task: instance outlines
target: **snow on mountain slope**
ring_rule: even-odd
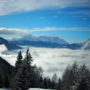
[[[1,44],[0,47],[0,52],[7,51],[7,47],[3,44]]]
[[[25,36],[19,40],[22,41],[20,40],[29,41],[39,41],[53,43],[64,44],[68,44],[68,42],[64,41],[66,40],[61,39],[57,36],[51,35],[53,36],[43,35],[34,35],[30,34],[26,36]]]
[[[89,50],[90,50],[90,39],[86,41],[85,41],[83,45],[82,49]]]
[[[8,50],[21,49],[21,47],[20,47],[15,44],[10,43],[9,41],[1,37],[0,38],[0,45],[2,45],[2,44],[6,46]],[[2,48],[1,47],[1,49],[2,49]]]

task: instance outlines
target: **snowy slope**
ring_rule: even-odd
[[[53,89],[46,89],[36,88],[32,88],[28,90],[55,90]]]
[[[28,90],[55,90],[53,89],[47,89],[35,88],[31,88]],[[0,89],[1,90],[11,90],[9,89]]]
[[[90,50],[90,39],[86,41],[85,41],[83,45],[82,49],[89,50]]]
[[[0,52],[7,51],[7,47],[3,44],[1,44],[0,47]]]

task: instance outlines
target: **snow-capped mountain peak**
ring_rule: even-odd
[[[61,37],[58,36],[52,35],[34,35],[30,34],[28,35],[23,37],[22,40],[37,41],[48,42],[62,44],[67,44],[69,43],[64,40],[59,38]]]
[[[84,42],[82,49],[84,49],[89,50],[90,48],[90,39],[88,39],[88,40]]]

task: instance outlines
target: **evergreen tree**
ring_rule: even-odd
[[[49,89],[48,88],[47,78],[45,77],[43,82],[44,86],[45,89]]]
[[[10,79],[12,79],[18,71],[18,68],[19,70],[21,63],[22,65],[22,58],[23,60],[22,53],[21,51],[20,51],[17,56],[17,60],[15,64],[15,68],[12,70],[11,74]]]
[[[52,81],[56,83],[58,82],[58,78],[56,72],[52,77]]]
[[[0,88],[4,87],[3,86],[3,82],[1,74],[0,76]]]
[[[90,88],[90,72],[86,65],[84,64],[80,67],[79,72],[79,76],[80,80],[78,81],[81,81],[84,76],[85,81],[86,80],[89,90]]]
[[[52,89],[56,89],[57,87],[58,78],[56,72],[52,77]]]
[[[22,63],[22,57],[23,59],[22,55],[21,50],[18,54],[17,59],[15,66],[16,69],[18,69],[20,64]]]
[[[63,90],[73,90],[73,87],[75,89],[76,88],[78,84],[79,74],[78,70],[78,66],[76,62],[74,62],[74,64],[70,67],[69,65],[63,75],[62,79],[63,87],[62,86]]]
[[[13,78],[11,78],[10,82],[10,86],[12,90],[26,90],[30,88],[31,83],[30,79],[31,71],[30,72],[31,68],[30,62],[31,58],[29,51],[27,51],[26,54],[26,56],[24,60],[22,60],[22,55],[20,51],[17,58],[17,61],[15,67],[15,74]]]
[[[58,81],[57,88],[57,90],[62,90],[62,82],[60,78]]]
[[[32,83],[33,85],[33,81],[34,75],[33,77],[34,73],[33,68],[31,64],[32,64],[33,60],[32,61],[32,57],[29,51],[29,49],[27,49],[25,59],[24,58],[24,63],[28,64],[27,65],[27,69],[29,76],[29,78],[28,78],[31,83],[31,86],[33,86]]]
[[[33,59],[32,61],[32,57],[29,51],[29,49],[27,49],[26,54],[24,61],[28,64],[30,65],[28,66],[31,66]]]
[[[70,90],[70,86],[71,80],[70,82],[71,74],[71,67],[69,65],[64,72],[62,76],[62,90]]]
[[[24,64],[26,63],[22,63],[19,68],[18,71],[12,79],[11,78],[10,84],[10,88],[13,90],[26,90],[30,88],[30,82],[28,78],[29,78],[29,77],[26,65]]]
[[[85,77],[82,77],[82,79],[77,89],[78,90],[89,90],[87,81],[86,81]]]

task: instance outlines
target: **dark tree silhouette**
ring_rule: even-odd
[[[87,81],[86,81],[85,77],[82,77],[82,79],[77,89],[78,90],[89,90]]]
[[[62,82],[60,78],[58,81],[57,88],[57,90],[62,90]]]
[[[16,64],[15,62],[15,66],[16,70],[17,70],[22,62],[22,58],[23,59],[21,51],[18,53]]]
[[[31,57],[29,51],[30,50],[27,50],[26,55],[24,60],[22,60],[22,55],[20,51],[17,58],[17,61],[15,67],[15,73],[14,77],[10,80],[10,86],[12,90],[25,90],[29,89],[31,84],[30,80],[32,79],[30,79],[31,73],[31,60],[32,62]]]

